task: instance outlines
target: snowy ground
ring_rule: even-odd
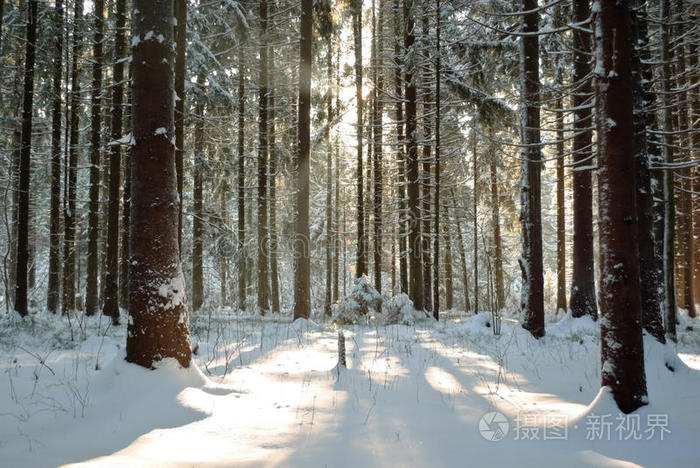
[[[501,336],[493,336],[488,312],[467,318],[456,314],[439,323],[422,323],[414,327],[365,325],[343,327],[347,341],[348,369],[337,370],[337,330],[330,325],[271,318],[242,317],[225,311],[194,318],[193,345],[199,345],[194,367],[184,371],[169,361],[153,372],[123,362],[124,330],[93,319],[72,325],[74,342],[65,320],[39,316],[32,323],[0,318],[0,465],[9,467],[80,466],[293,466],[297,467],[426,466],[562,467],[589,466],[700,467],[700,403],[700,321],[682,316],[678,349],[645,340],[650,404],[630,417],[620,416],[606,391],[599,392],[599,346],[597,326],[588,319],[564,318],[548,325],[547,337],[535,342],[511,317],[505,319]]]

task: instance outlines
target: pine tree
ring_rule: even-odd
[[[310,295],[310,246],[309,211],[310,137],[311,82],[313,27],[313,0],[301,0],[301,9],[299,62],[298,113],[298,142],[296,167],[296,208],[294,253],[295,257],[294,296],[294,304],[293,313],[294,319],[301,318],[309,318],[311,306]]]
[[[646,404],[647,400],[641,320],[641,302],[636,228],[632,220],[636,219],[635,186],[625,181],[634,171],[634,139],[632,81],[632,35],[628,4],[604,0],[595,14],[596,56],[601,62],[596,64],[596,92],[599,172],[599,224],[601,273],[600,289],[602,385],[609,386],[619,409],[625,413],[629,413]]]
[[[520,38],[521,122],[521,142],[523,146],[521,153],[521,233],[522,255],[519,260],[523,279],[523,285],[521,297],[521,309],[523,316],[522,326],[536,338],[544,336],[544,306],[541,207],[540,189],[541,181],[540,114],[538,36],[532,34],[538,31],[539,14],[537,10],[537,0],[521,0],[520,10],[529,12],[522,15],[522,31],[525,35]]]
[[[36,46],[36,35],[38,15],[38,4],[37,0],[31,0],[28,5],[24,70],[24,85],[22,106],[21,146],[19,151],[20,159],[19,163],[18,204],[16,254],[15,311],[20,315],[25,317],[28,313],[28,296],[29,230],[30,186],[33,112],[34,108],[34,85]]]
[[[177,190],[175,160],[173,80],[173,23],[162,18],[173,18],[173,0],[134,0],[133,16],[133,135],[135,142],[131,157],[132,178],[131,259],[129,263],[129,310],[130,318],[127,335],[126,360],[148,368],[153,367],[157,361],[171,357],[177,359],[181,366],[188,367],[191,359],[188,316],[185,300],[185,283],[179,260]]]

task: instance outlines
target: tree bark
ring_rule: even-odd
[[[259,52],[260,60],[259,89],[259,118],[258,177],[257,238],[258,245],[257,252],[257,307],[261,314],[265,314],[269,308],[269,276],[268,271],[269,251],[267,222],[268,224],[267,199],[268,122],[268,54],[267,35],[268,9],[267,0],[261,0],[259,12],[260,18],[260,48]]]
[[[62,32],[64,23],[63,14],[63,5],[62,0],[56,0],[54,15],[54,21],[56,29],[59,33],[55,35],[52,80],[52,91],[53,95],[52,106],[51,162],[51,189],[50,212],[50,237],[47,306],[48,311],[55,314],[57,312],[60,299],[61,257],[60,245],[61,241],[61,166],[62,98],[63,36]]]
[[[112,143],[109,154],[110,165],[109,172],[109,191],[108,214],[107,243],[107,269],[105,277],[105,298],[103,306],[103,314],[112,318],[114,324],[119,324],[119,215],[120,201],[119,197],[121,158],[121,148],[119,144],[113,144],[122,137],[123,88],[124,72],[123,58],[125,54],[125,40],[124,36],[126,12],[126,0],[116,0],[115,25],[116,29],[114,58],[111,113],[111,135]]]
[[[664,343],[663,323],[661,315],[659,292],[661,286],[657,258],[654,248],[654,225],[653,196],[651,184],[650,157],[647,133],[649,99],[643,84],[643,73],[641,57],[647,41],[646,19],[639,14],[639,4],[637,0],[631,10],[631,31],[633,35],[632,64],[631,76],[633,83],[635,146],[635,167],[637,228],[639,264],[646,266],[640,269],[640,279],[643,328],[660,342]]]
[[[494,242],[494,268],[496,296],[496,309],[499,310],[504,307],[504,283],[503,272],[502,249],[502,244],[500,222],[500,200],[497,167],[495,160],[494,162],[495,155],[492,155],[492,160],[490,166],[490,170],[492,217],[492,223]]]
[[[408,238],[409,248],[408,252],[410,277],[409,290],[409,296],[416,310],[424,310],[424,290],[422,260],[422,242],[421,229],[419,164],[417,142],[415,65],[411,58],[405,65],[405,84],[407,155],[406,169],[408,200]],[[404,19],[404,40],[405,54],[410,57],[415,56],[414,51],[415,45],[413,0],[405,0],[403,5]]]
[[[326,102],[326,121],[327,128],[325,136],[326,150],[326,184],[325,217],[326,230],[325,237],[325,288],[324,313],[327,317],[331,315],[332,277],[332,250],[333,246],[332,227],[332,155],[333,149],[330,136],[333,117],[332,74],[333,67],[332,62],[332,44],[329,38],[327,46],[328,48],[326,57],[327,79]]]
[[[403,78],[402,74],[403,64],[401,53],[402,21],[402,13],[400,7],[400,0],[394,0],[394,34],[395,38],[394,51],[395,88],[396,100],[395,116],[396,122],[396,158],[398,169],[397,173],[398,201],[398,213],[399,235],[398,240],[400,291],[407,294],[409,290],[408,279],[408,237],[406,220],[407,212],[406,194],[405,153],[404,127],[405,123],[403,108]]]
[[[183,208],[184,158],[185,97],[186,39],[187,7],[187,0],[174,0],[175,20],[176,20],[175,31],[176,52],[175,65],[175,79],[174,83],[176,96],[175,109],[175,159],[177,178],[178,204],[178,243],[181,252],[182,238]]]
[[[433,317],[439,321],[440,303],[440,215],[441,209],[440,205],[441,149],[440,143],[441,105],[441,90],[440,86],[441,76],[441,23],[441,9],[440,0],[436,0],[436,14],[435,18],[436,24],[436,54],[434,75],[435,77],[435,189],[434,210],[435,222],[434,220],[433,269]],[[449,297],[448,301],[449,305],[448,309],[451,309],[452,302],[451,277],[449,280]],[[449,247],[447,247],[447,252],[449,252]]]
[[[26,316],[28,312],[28,295],[29,227],[30,190],[32,127],[36,42],[36,32],[38,16],[38,4],[37,0],[31,0],[28,5],[24,70],[24,82],[21,135],[19,157],[18,207],[17,208],[18,218],[16,247],[15,310],[20,316]]]
[[[241,47],[238,54],[238,92],[237,155],[237,238],[238,256],[237,260],[238,270],[238,307],[244,310],[246,305],[247,263],[245,232],[245,220],[246,216],[245,207],[245,50]]]
[[[601,328],[601,386],[609,386],[619,409],[625,413],[630,413],[647,403],[641,319],[641,302],[637,242],[635,187],[625,182],[634,171],[634,136],[631,68],[632,62],[630,16],[628,4],[607,1],[600,4],[600,10],[595,13],[597,56],[603,62],[597,64],[597,113],[599,173],[599,230],[601,250],[601,279],[599,299],[602,313]]]
[[[129,287],[129,308],[130,318],[127,335],[126,360],[151,369],[158,360],[175,357],[181,366],[188,367],[191,359],[188,315],[185,300],[185,283],[179,260],[177,187],[175,165],[175,155],[173,85],[173,28],[170,20],[173,15],[173,0],[134,0],[133,47],[133,133],[135,141],[131,159],[132,171],[132,209]]]
[[[354,40],[356,104],[357,128],[357,181],[357,257],[356,276],[360,277],[368,273],[367,266],[367,241],[365,231],[364,177],[363,170],[363,126],[364,106],[362,92],[363,71],[362,58],[362,0],[352,0],[353,14],[353,34]]]
[[[313,27],[313,0],[301,0],[300,48],[298,114],[298,137],[296,203],[297,216],[295,222],[295,240],[294,313],[294,319],[301,318],[309,318],[311,306],[310,301],[310,254],[309,209],[309,180],[311,83]]]
[[[672,170],[668,169],[663,172],[664,210],[663,253],[664,275],[664,306],[665,332],[672,341],[676,342],[676,296],[674,274],[675,213],[674,174]],[[661,0],[661,53],[662,65],[661,82],[663,107],[662,112],[664,136],[664,144],[662,148],[664,164],[670,165],[674,162],[673,139],[673,125],[671,83],[671,66],[672,54],[670,48],[670,0]]]
[[[94,0],[94,28],[93,59],[91,101],[91,134],[90,157],[90,174],[88,234],[87,276],[85,312],[88,316],[96,314],[99,308],[98,275],[99,204],[101,145],[101,122],[102,62],[102,52],[104,0]]]
[[[570,308],[574,317],[590,316],[593,320],[597,320],[597,308],[595,294],[593,251],[592,194],[591,171],[586,168],[593,166],[591,146],[592,142],[592,131],[588,129],[592,126],[592,114],[589,106],[591,91],[589,56],[590,47],[590,35],[581,29],[574,29],[573,34],[574,46],[574,70],[573,81],[578,86],[572,97],[572,105],[574,109],[574,134],[572,151],[574,168],[572,172],[573,182],[573,260],[572,283],[570,297]],[[585,22],[590,16],[590,3],[586,0],[575,0],[572,22]]]
[[[522,326],[536,338],[544,337],[544,301],[540,187],[541,181],[540,113],[538,36],[534,35],[521,36],[520,53],[521,105],[521,141],[523,145],[521,152],[521,233],[522,255],[519,261],[523,277],[521,300],[521,309],[523,317]],[[522,16],[522,30],[525,34],[538,32],[539,15],[537,11],[537,0],[521,0],[520,10],[529,12]]]
[[[274,61],[274,49],[269,54],[269,70],[273,71],[270,78],[269,99],[269,130],[268,134],[269,146],[269,239],[270,265],[270,285],[271,305],[273,313],[280,313],[279,285],[278,258],[277,210],[276,189],[277,172],[276,131],[275,121],[276,117],[274,79],[275,74]]]
[[[65,222],[63,284],[63,297],[62,306],[63,316],[75,311],[76,305],[76,276],[75,272],[76,252],[76,211],[77,175],[79,154],[79,125],[81,109],[80,100],[80,61],[82,37],[78,19],[83,17],[83,0],[75,0],[74,9],[73,55],[71,67],[71,87],[70,136],[66,186],[67,192],[64,216]]]
[[[202,306],[204,298],[203,271],[203,246],[204,224],[203,195],[203,173],[206,162],[206,156],[204,152],[204,117],[205,105],[204,74],[200,71],[197,76],[196,86],[199,91],[199,98],[196,103],[194,113],[194,156],[193,179],[193,224],[192,241],[193,245],[192,256],[192,312],[196,313]]]
[[[377,26],[374,30],[373,37],[374,59],[373,64],[375,83],[373,94],[373,161],[374,183],[374,239],[374,287],[381,294],[382,286],[382,260],[383,252],[382,248],[383,210],[383,91],[383,48],[384,0],[379,0],[378,4],[379,12]]]

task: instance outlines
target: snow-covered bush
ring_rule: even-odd
[[[384,325],[398,324],[402,324],[410,326],[414,325],[416,322],[428,319],[430,317],[423,311],[417,311],[414,307],[412,302],[406,294],[400,293],[399,295],[393,296],[389,302],[384,305]]]
[[[356,279],[349,295],[341,299],[338,304],[334,307],[334,315],[333,322],[337,324],[354,324],[362,317],[366,316],[370,310],[381,313],[382,297],[373,286],[366,275],[362,275],[361,277]]]

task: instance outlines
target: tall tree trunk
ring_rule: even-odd
[[[440,226],[440,189],[441,164],[440,155],[441,149],[440,145],[441,93],[440,85],[441,75],[441,58],[440,45],[441,39],[440,35],[441,31],[441,9],[440,0],[436,0],[436,43],[435,47],[436,53],[436,57],[434,74],[435,78],[435,188],[434,211],[435,220],[434,225],[434,239],[433,250],[434,254],[433,263],[433,317],[439,321],[440,299]],[[449,294],[452,295],[450,277],[449,282],[450,289]],[[448,301],[451,309],[452,298],[450,297]]]
[[[564,145],[564,115],[561,111],[556,117],[557,135],[556,187],[557,209],[557,310],[565,312],[568,310],[566,291],[566,219],[565,196]],[[555,105],[556,109],[563,109],[563,99],[558,99]],[[561,80],[558,85],[562,85]]]
[[[55,36],[55,50],[53,58],[52,85],[53,98],[52,103],[51,163],[51,190],[50,213],[50,237],[47,306],[48,311],[55,314],[58,308],[60,298],[61,256],[60,248],[61,238],[61,166],[62,98],[63,36],[63,5],[62,0],[56,0],[54,15],[54,22],[57,32]]]
[[[466,259],[466,252],[463,235],[461,227],[461,222],[459,218],[456,218],[457,233],[459,241],[458,245],[459,249],[461,267],[462,271],[462,279],[464,298],[464,309],[468,312],[472,310],[472,308],[469,299],[469,290],[468,273]],[[454,193],[452,193],[453,202],[454,200]]]
[[[326,107],[326,112],[327,128],[325,136],[326,148],[326,185],[325,218],[326,229],[325,242],[325,288],[324,315],[331,316],[332,282],[332,250],[333,246],[332,237],[332,157],[333,147],[331,143],[331,126],[333,118],[333,100],[332,90],[333,72],[332,57],[333,53],[332,48],[332,42],[328,40],[328,47],[326,59],[327,74]]]
[[[356,276],[359,277],[368,273],[367,266],[367,241],[365,231],[365,212],[364,189],[363,158],[363,125],[364,107],[362,92],[363,71],[362,58],[362,0],[352,0],[353,4],[353,32],[354,42],[356,103],[357,121],[357,239],[357,257]]]
[[[80,60],[82,39],[80,21],[83,16],[83,0],[75,0],[74,10],[73,55],[71,67],[71,96],[69,157],[67,168],[67,193],[64,217],[65,221],[63,287],[63,300],[62,304],[63,316],[70,313],[76,309],[76,273],[75,269],[76,255],[76,213],[77,177],[79,150],[79,123],[81,110],[80,99]]]
[[[593,320],[597,320],[597,308],[595,294],[593,250],[592,193],[592,182],[591,171],[587,168],[592,166],[592,130],[586,130],[592,126],[592,114],[590,108],[591,86],[590,75],[591,71],[589,51],[591,50],[589,33],[581,29],[575,29],[573,33],[574,47],[574,67],[573,82],[578,86],[572,97],[572,106],[574,110],[574,134],[572,151],[574,167],[573,174],[573,257],[572,283],[570,297],[570,308],[574,317],[590,316]],[[573,8],[573,23],[585,22],[591,15],[589,0],[575,0]]]
[[[140,19],[133,24],[133,36],[141,39],[133,46],[133,132],[135,143],[132,153],[132,209],[129,287],[129,309],[130,317],[127,336],[126,360],[148,368],[152,368],[157,361],[170,357],[177,359],[181,366],[188,367],[191,359],[188,315],[185,300],[185,283],[179,259],[177,186],[175,166],[173,82],[173,28],[171,22],[162,20],[173,16],[173,0],[134,0],[134,15]]]
[[[497,167],[496,163],[492,158],[490,166],[490,170],[492,217],[492,222],[494,245],[494,267],[495,283],[496,309],[499,310],[504,307],[504,284],[503,271],[502,248],[501,230],[500,225],[500,200],[498,180]]]
[[[636,218],[635,186],[625,182],[634,171],[634,134],[631,66],[632,62],[630,16],[628,3],[602,2],[595,16],[596,28],[596,57],[603,62],[597,64],[597,86],[599,182],[599,230],[601,250],[601,289],[599,299],[602,313],[601,328],[601,385],[610,387],[618,408],[625,413],[630,413],[647,403],[641,318],[641,303],[637,241],[637,228],[631,220]]]
[[[450,230],[448,224],[447,208],[445,208],[445,222],[443,222],[444,240],[444,249],[445,255],[444,259],[445,269],[445,310],[451,310],[454,308],[454,296],[453,277],[452,254],[452,246]]]
[[[427,77],[421,73],[423,92],[423,104],[422,108],[423,118],[423,137],[422,172],[420,172],[421,190],[421,250],[423,270],[424,310],[432,312],[432,267],[431,236],[431,220],[432,160],[432,122],[428,116],[430,111],[432,99],[430,85],[425,82],[432,78],[432,73],[428,73]],[[422,25],[422,42],[426,44],[429,36],[428,17],[427,12],[423,10]],[[426,45],[426,50],[421,53],[430,56],[429,49]]]
[[[693,256],[692,262],[693,276],[693,306],[689,311],[691,316],[695,317],[700,309],[700,195],[700,167],[695,167],[693,171],[693,178],[692,189],[694,196],[691,200],[692,217],[693,247],[691,251]],[[689,91],[691,105],[690,110],[690,119],[692,131],[691,137],[691,158],[697,161],[700,157],[700,89],[696,86]],[[700,79],[700,71],[698,61],[698,52],[697,39],[700,34],[696,31],[693,37],[696,41],[688,40],[688,50],[690,77],[689,81],[696,84]]]
[[[676,296],[674,276],[675,209],[674,190],[674,172],[669,168],[664,171],[664,234],[663,238],[664,288],[664,302],[665,332],[672,341],[676,342]],[[664,144],[662,148],[664,163],[668,166],[672,165],[674,158],[673,124],[671,84],[672,56],[670,48],[670,0],[661,0],[661,47],[662,71],[661,82],[663,106],[662,110],[664,137]]]
[[[204,112],[205,108],[204,101],[206,99],[204,89],[204,74],[200,71],[197,76],[196,85],[200,95],[195,106],[194,114],[194,156],[193,179],[193,227],[192,240],[193,244],[192,259],[192,312],[196,313],[202,306],[204,298],[203,275],[203,246],[204,224],[203,195],[203,173],[206,162],[206,156],[204,152]]]
[[[114,324],[119,324],[119,213],[120,201],[119,197],[121,158],[121,147],[117,144],[111,144],[109,154],[110,165],[109,170],[109,191],[108,214],[107,243],[107,269],[105,277],[105,298],[103,306],[103,314],[112,318]],[[122,137],[123,87],[124,74],[125,38],[126,0],[117,0],[115,16],[115,47],[114,56],[111,113],[111,138],[114,143]]]
[[[692,174],[690,166],[680,170],[681,179],[680,210],[680,224],[682,228],[679,233],[679,245],[682,246],[679,253],[678,269],[682,285],[679,292],[680,302],[683,308],[694,313],[693,295],[692,264],[693,239],[692,230]],[[690,69],[686,67],[686,56],[684,44],[687,40],[684,14],[685,10],[683,0],[674,0],[674,19],[675,31],[674,38],[678,38],[675,49],[677,56],[676,66],[677,94],[677,107],[679,138],[679,145],[686,161],[690,161],[690,141],[689,134],[685,133],[689,128],[689,115],[690,107],[687,88],[692,84],[688,78],[688,73]],[[677,42],[679,38],[683,38],[683,42]]]
[[[245,207],[245,50],[241,47],[238,54],[238,103],[237,144],[237,236],[238,294],[238,307],[244,310],[246,303],[247,265],[247,259],[245,241],[245,220],[246,216]]]
[[[334,149],[335,153],[335,201],[333,237],[334,252],[333,253],[333,281],[332,302],[335,303],[339,300],[339,270],[340,264],[339,260],[340,254],[340,208],[341,204],[340,195],[340,138],[336,129]],[[337,46],[336,51],[335,78],[335,115],[341,115],[340,96],[340,52],[341,48]]]
[[[267,196],[268,124],[268,58],[267,32],[268,14],[267,0],[260,0],[260,40],[259,109],[258,187],[257,232],[258,241],[257,258],[257,308],[263,316],[269,308],[269,282],[268,267],[269,257],[268,253],[267,206]]]
[[[119,265],[119,306],[126,310],[128,306],[128,268],[130,254],[129,250],[130,240],[131,197],[131,146],[129,146],[124,153],[122,160],[123,179],[122,190],[122,207],[121,226],[120,241],[121,245],[119,254],[120,258]],[[131,89],[129,88],[126,107],[127,111],[124,120],[127,122],[131,122],[130,112],[132,99]]]
[[[296,201],[295,240],[294,312],[294,319],[301,318],[309,318],[311,306],[310,301],[310,261],[309,212],[310,128],[311,84],[313,25],[313,0],[301,0],[300,47],[298,113],[298,137]]]
[[[422,251],[420,209],[420,191],[419,168],[417,141],[416,106],[415,63],[410,62],[406,63],[405,88],[406,116],[407,156],[406,170],[408,199],[408,217],[409,269],[410,273],[409,296],[416,310],[424,310],[424,290],[422,262]],[[414,55],[415,42],[413,0],[405,0],[403,5],[404,19],[404,41],[405,53],[410,56]]]
[[[538,36],[534,35],[521,36],[520,53],[521,107],[521,140],[523,147],[521,154],[521,233],[522,255],[519,261],[523,277],[523,285],[521,297],[521,309],[523,317],[522,326],[536,338],[544,336],[544,307],[541,208],[541,165],[540,124],[539,68]],[[539,14],[537,10],[537,0],[521,0],[521,11],[529,11],[522,16],[522,32],[527,33],[534,33],[538,31]]]
[[[31,164],[32,127],[36,38],[36,33],[38,14],[38,4],[37,0],[31,0],[28,5],[24,71],[24,89],[23,93],[21,143],[20,150],[18,194],[18,216],[16,250],[15,311],[25,317],[28,313],[27,289],[29,252],[29,235],[30,178]]]
[[[269,69],[273,72],[270,78],[269,105],[269,130],[268,134],[269,146],[269,159],[270,163],[269,170],[269,238],[270,264],[270,285],[271,305],[273,313],[280,313],[278,258],[277,212],[276,185],[278,166],[276,147],[276,130],[275,121],[276,117],[274,79],[275,74],[274,61],[274,50],[272,50],[268,57],[270,62]]]
[[[379,10],[378,23],[373,39],[375,52],[374,65],[374,92],[373,119],[374,197],[374,285],[376,290],[381,293],[382,273],[382,258],[383,254],[382,247],[383,211],[383,93],[383,49],[384,0],[379,0],[378,5]]]
[[[175,29],[176,54],[175,63],[175,81],[174,81],[176,100],[175,105],[175,157],[178,197],[178,243],[181,252],[182,238],[183,208],[184,156],[185,96],[186,41],[187,5],[187,0],[174,0],[175,20],[176,20]]]
[[[408,280],[408,237],[406,220],[407,212],[406,193],[405,154],[403,96],[403,79],[402,75],[403,63],[401,52],[402,22],[403,15],[401,9],[400,0],[394,0],[394,34],[395,38],[394,53],[396,108],[396,159],[398,167],[398,212],[399,236],[398,240],[400,288],[402,293],[408,293],[409,289]]]
[[[472,135],[473,147],[473,178],[474,182],[473,195],[473,204],[472,208],[473,212],[473,271],[474,293],[474,313],[479,313],[479,268],[478,245],[478,202],[479,196],[478,183],[479,175],[477,159],[477,148],[476,135],[475,131]]]
[[[638,0],[631,9],[631,31],[633,35],[632,64],[633,95],[634,103],[636,209],[639,263],[646,266],[640,269],[640,287],[642,310],[642,327],[663,344],[665,341],[659,298],[660,282],[657,257],[654,248],[654,217],[650,167],[651,147],[648,143],[647,132],[649,98],[643,84],[643,73],[641,55],[647,44],[647,33],[646,20],[640,12]]]
[[[92,82],[91,99],[91,125],[89,211],[88,230],[87,278],[86,291],[86,302],[85,311],[86,315],[96,315],[99,306],[98,275],[99,208],[101,139],[101,114],[102,70],[102,51],[104,0],[95,0],[94,7],[94,30]]]

